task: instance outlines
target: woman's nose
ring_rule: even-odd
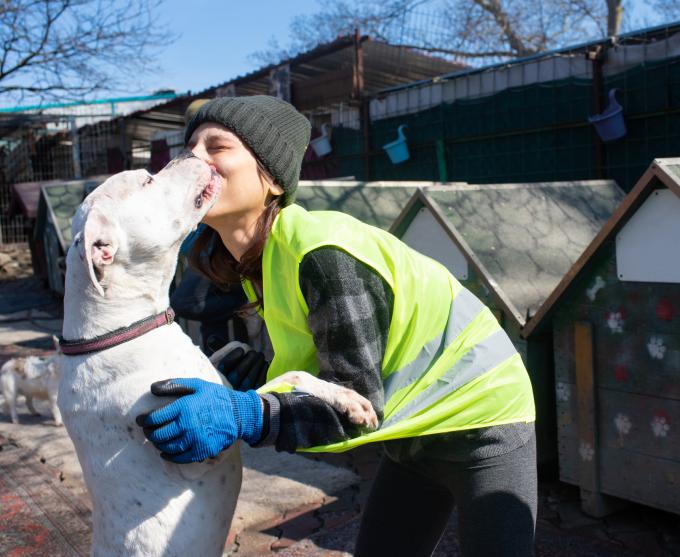
[[[200,144],[196,144],[195,146],[191,148],[190,153],[199,158],[206,161],[208,160],[208,154],[206,149]]]

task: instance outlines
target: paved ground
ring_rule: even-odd
[[[236,517],[224,556],[242,557],[276,555],[288,557],[338,556],[351,554],[360,515],[379,457],[379,448],[368,446],[345,454],[308,457],[278,454],[267,450],[244,450],[245,477]],[[12,425],[6,416],[0,416],[0,555],[29,557],[87,555],[91,530],[90,503],[70,441],[62,428],[55,428],[50,418],[30,416],[22,405],[20,426]],[[541,557],[582,556],[680,556],[680,517],[635,504],[605,519],[595,520],[580,512],[578,490],[572,486],[544,479],[540,483],[536,555]],[[0,282],[0,364],[11,356],[43,353],[50,349],[50,333],[58,330],[60,323],[60,304],[48,295],[34,278]],[[455,514],[435,554],[458,556]]]

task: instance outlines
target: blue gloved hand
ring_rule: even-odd
[[[262,401],[255,391],[237,392],[220,385],[195,378],[177,378],[152,383],[150,392],[157,396],[171,396],[180,398],[148,414],[137,416],[136,423],[144,428],[144,434],[161,452],[161,458],[177,463],[198,462],[217,455],[241,438],[250,444],[257,443],[261,438],[263,426],[263,416]]]

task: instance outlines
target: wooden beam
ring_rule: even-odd
[[[581,496],[581,505],[584,512],[594,517],[603,517],[627,505],[623,501],[604,495],[600,490],[600,456],[597,426],[597,388],[595,375],[593,329],[592,324],[587,322],[575,322],[574,327],[574,348],[576,391],[577,403],[576,402],[579,451],[577,458],[577,470]]]

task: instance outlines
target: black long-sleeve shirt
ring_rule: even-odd
[[[321,379],[350,388],[368,399],[381,420],[384,403],[381,373],[393,303],[393,295],[390,287],[377,272],[340,249],[332,247],[323,247],[306,254],[300,265],[300,287],[309,309],[308,322],[317,351]],[[292,452],[296,449],[326,444],[346,439],[353,434],[353,428],[345,416],[318,398],[299,393],[268,394],[270,434],[259,444],[274,444],[277,450]]]

